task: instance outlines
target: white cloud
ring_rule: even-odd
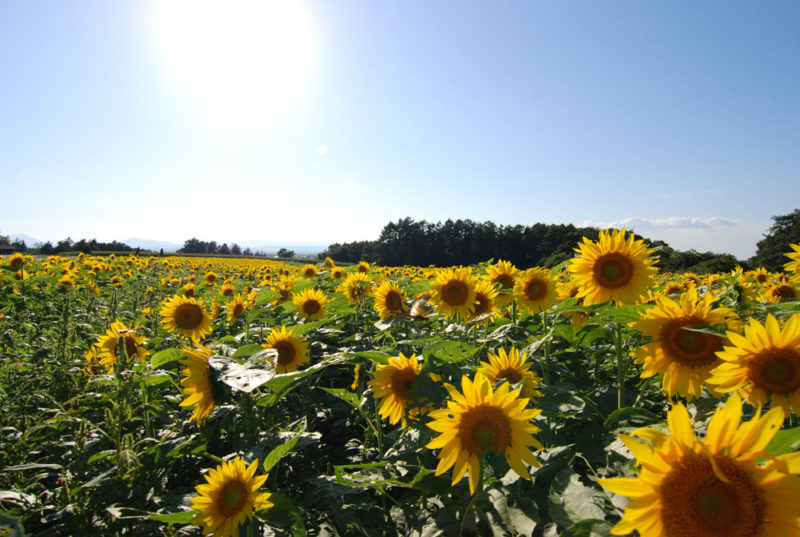
[[[643,229],[656,230],[696,230],[719,231],[747,227],[745,223],[738,219],[731,219],[719,217],[683,217],[674,216],[665,218],[653,218],[629,217],[609,222],[602,222],[584,221],[584,225],[605,228],[623,228],[639,230]]]
[[[316,151],[320,156],[324,156],[327,154],[328,150],[328,146],[324,144],[323,144],[318,147]]]

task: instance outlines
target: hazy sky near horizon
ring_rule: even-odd
[[[385,223],[408,216],[433,222],[461,218],[507,225],[545,223],[626,227],[681,249],[712,250],[748,258],[776,215],[788,214],[800,203],[800,2],[722,0],[658,2],[636,0],[594,1],[306,1],[30,0],[0,3],[0,183],[5,200],[0,211],[0,233],[24,233],[44,240],[75,239],[122,240],[133,237],[181,242],[191,237],[230,242],[251,240],[336,242],[376,239]]]

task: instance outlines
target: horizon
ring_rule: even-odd
[[[800,198],[800,72],[798,68],[800,3],[786,0],[757,5],[741,0],[652,4],[623,0],[608,4],[538,1],[497,5],[444,1],[432,4],[416,0],[400,5],[349,0],[329,4],[318,0],[270,1],[152,0],[113,2],[90,0],[79,5],[21,2],[0,3],[0,94],[5,128],[0,131],[0,183],[9,198],[0,221],[0,233],[30,235],[54,242],[71,236],[107,242],[125,237],[159,237],[179,245],[189,237],[295,242],[340,243],[376,239],[385,224],[406,217],[430,222],[463,219],[500,225],[567,224],[604,228],[622,227],[680,250],[712,251],[749,259],[776,216],[792,212]]]

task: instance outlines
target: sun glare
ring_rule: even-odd
[[[160,0],[155,5],[154,28],[159,46],[170,74],[221,127],[238,132],[262,126],[290,105],[307,75],[311,52],[311,32],[308,15],[300,0]]]

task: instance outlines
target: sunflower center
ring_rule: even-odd
[[[409,392],[418,374],[411,368],[398,369],[393,375],[391,379],[392,391],[396,398],[406,401],[410,401]]]
[[[523,377],[521,373],[517,370],[513,368],[507,368],[500,370],[496,376],[497,380],[506,379],[510,384],[515,384],[521,381]]]
[[[468,294],[468,287],[464,282],[458,281],[450,281],[446,286],[442,294],[446,303],[451,306],[457,306],[462,305],[466,302]]]
[[[661,346],[668,358],[682,365],[693,367],[703,367],[718,361],[715,352],[722,350],[722,338],[713,335],[684,329],[687,326],[700,326],[704,324],[703,320],[693,317],[685,317],[668,321],[662,328],[660,335]]]
[[[386,294],[385,301],[385,305],[387,309],[391,312],[396,312],[402,310],[402,300],[400,295],[395,291],[390,291]]]
[[[772,292],[772,296],[778,297],[781,299],[792,299],[797,298],[797,294],[795,290],[792,286],[785,284],[775,287]]]
[[[474,316],[478,316],[483,314],[489,312],[490,308],[490,304],[488,298],[481,294],[479,292],[476,296],[476,300],[477,302],[473,314]]]
[[[321,306],[318,301],[311,299],[306,301],[303,305],[303,309],[307,314],[311,315],[315,314],[319,312],[321,308]]]
[[[184,289],[184,296],[189,297],[193,297],[195,294],[195,289],[193,288],[186,288],[188,289]]]
[[[244,309],[244,308],[243,304],[238,303],[234,305],[232,313],[233,313],[233,316],[237,317],[241,315],[243,313]]]
[[[19,257],[14,257],[16,258],[12,258],[9,262],[9,266],[13,269],[17,269],[22,266],[23,262],[23,258]]]
[[[545,297],[547,293],[547,288],[546,284],[542,281],[538,279],[534,279],[526,284],[524,292],[526,297],[527,298],[532,301],[536,301],[541,299]]]
[[[748,375],[755,385],[762,389],[772,393],[787,394],[800,389],[800,351],[792,348],[771,348],[761,352],[748,364]]]
[[[224,288],[222,294],[224,296],[233,296],[234,292],[234,289],[232,288]]]
[[[138,347],[135,338],[136,337],[124,336],[126,352],[129,357],[134,357],[137,355]],[[117,350],[115,345],[115,355]]]
[[[514,286],[514,279],[510,275],[506,274],[501,274],[496,276],[493,280],[493,282],[500,283],[501,287],[505,290],[512,289]]]
[[[594,279],[598,286],[609,289],[615,289],[624,286],[629,283],[633,276],[633,264],[627,256],[616,252],[612,252],[601,256],[595,262],[593,268]]]
[[[175,311],[174,316],[175,324],[182,329],[194,329],[200,326],[203,317],[201,309],[198,305],[190,303],[185,303],[178,306]]]
[[[228,517],[235,515],[241,511],[248,497],[248,489],[245,484],[239,481],[229,481],[220,489],[217,507],[219,511],[223,516]]]
[[[458,427],[459,435],[464,446],[471,454],[479,455],[490,449],[498,454],[503,454],[510,445],[511,435],[510,421],[500,408],[484,404],[467,410],[462,416]]]
[[[292,363],[296,355],[295,349],[291,342],[283,340],[285,341],[278,341],[271,345],[271,348],[275,350],[278,354],[277,361],[279,365],[286,365]]]
[[[662,506],[661,518],[667,535],[686,537],[749,537],[759,534],[766,506],[762,498],[762,491],[752,477],[732,459],[718,455],[713,456],[719,472],[726,477],[727,483],[718,478],[708,457],[690,452],[679,460],[663,480],[660,491]]]

